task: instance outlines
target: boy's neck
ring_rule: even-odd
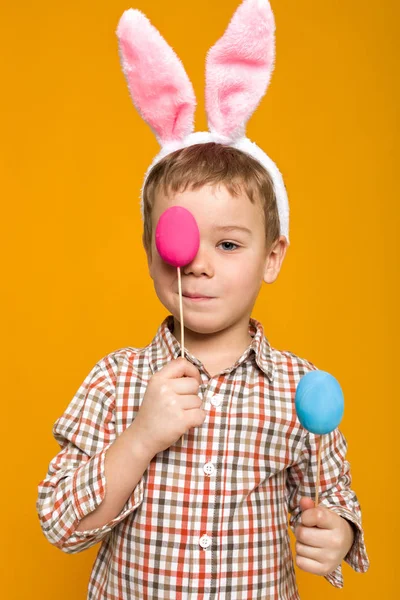
[[[209,334],[203,334],[191,331],[185,327],[184,340],[185,350],[189,351],[194,357],[201,361],[208,370],[222,370],[228,368],[233,365],[251,343],[253,339],[249,332],[249,318],[246,318],[227,329]],[[181,343],[181,325],[174,317],[174,327],[173,334],[179,343]]]

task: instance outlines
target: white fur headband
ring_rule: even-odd
[[[280,233],[289,241],[289,208],[287,194],[281,173],[275,164],[264,151],[246,137],[245,132],[247,122],[259,104],[267,89],[274,66],[275,52],[275,25],[273,13],[268,0],[244,0],[235,13],[225,33],[208,52],[206,63],[206,109],[208,120],[209,132],[194,132],[194,116],[196,100],[192,85],[181,62],[173,50],[143,13],[138,10],[130,9],[124,12],[119,22],[117,30],[120,58],[132,100],[138,111],[154,132],[161,146],[161,150],[148,169],[144,178],[143,187],[151,168],[166,155],[176,150],[199,143],[216,142],[236,148],[251,156],[264,166],[272,178],[276,197],[280,222]],[[143,198],[141,198],[141,213],[143,218]]]

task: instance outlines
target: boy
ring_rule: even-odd
[[[43,530],[49,541],[67,553],[76,553],[102,541],[89,583],[88,599],[235,599],[272,598],[282,600],[299,599],[286,517],[296,537],[296,565],[306,571],[323,576],[334,586],[343,587],[341,560],[363,573],[368,567],[358,499],[351,487],[349,463],[344,459],[348,444],[338,429],[325,436],[321,459],[320,505],[314,508],[318,437],[302,428],[295,414],[294,394],[300,378],[315,366],[289,352],[273,349],[265,336],[262,324],[250,316],[261,285],[276,281],[288,246],[288,235],[282,235],[281,195],[274,170],[232,144],[201,141],[167,152],[149,170],[143,191],[144,230],[143,241],[157,296],[170,313],[160,326],[152,342],[144,348],[122,348],[105,356],[95,365],[54,427],[54,435],[61,448],[40,485],[37,506]],[[177,270],[163,262],[156,251],[153,232],[162,212],[172,205],[182,205],[193,213],[200,229],[200,249],[193,261],[182,269],[186,359],[181,357]]]
[[[293,396],[300,377],[315,367],[303,358],[271,348],[258,321],[249,318],[262,281],[273,283],[279,274],[287,245],[277,226],[277,213],[270,178],[254,160],[237,150],[210,143],[179,150],[162,160],[149,178],[145,203],[146,223],[144,242],[156,293],[171,315],[164,320],[151,344],[143,349],[123,348],[101,359],[85,380],[64,415],[56,423],[53,433],[64,449],[52,461],[47,478],[41,483],[38,503],[43,529],[49,540],[65,552],[76,553],[103,540],[90,580],[89,598],[141,599],[146,598],[298,598],[287,530],[287,510],[291,513],[291,528],[296,531],[297,566],[324,577],[335,586],[342,587],[341,559],[361,573],[368,568],[357,497],[350,487],[350,471],[345,456],[347,443],[338,429],[326,436],[321,461],[320,506],[314,510],[317,436],[302,430],[294,411]],[[194,261],[182,269],[187,358],[180,358],[179,304],[176,269],[162,262],[154,246],[154,228],[161,213],[172,204],[184,206],[194,214],[200,229],[201,247]],[[191,184],[183,191],[165,193],[162,188],[167,179],[173,189],[184,181]],[[254,175],[247,185],[241,182]]]

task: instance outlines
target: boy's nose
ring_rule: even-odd
[[[187,275],[192,274],[196,276],[206,275],[210,277],[214,275],[214,269],[211,260],[209,256],[205,251],[200,248],[196,256],[191,263],[188,263],[183,269],[184,274]]]

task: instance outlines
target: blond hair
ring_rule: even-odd
[[[182,192],[189,188],[194,190],[206,185],[224,185],[232,196],[237,196],[243,192],[253,204],[258,200],[261,204],[264,214],[266,248],[269,250],[280,235],[280,222],[272,179],[264,167],[252,157],[237,149],[214,142],[197,144],[181,149],[169,154],[159,161],[150,171],[143,190],[144,228],[142,240],[145,250],[151,254],[152,228],[152,212],[157,192],[161,189],[165,194]]]

